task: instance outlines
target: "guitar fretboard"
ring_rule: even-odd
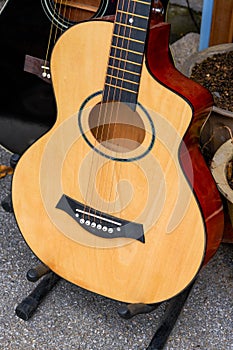
[[[103,95],[103,102],[114,101],[125,102],[136,105],[139,86],[145,46],[146,37],[151,4],[151,0],[119,0],[115,20],[112,40]]]

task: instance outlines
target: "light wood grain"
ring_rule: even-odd
[[[191,121],[192,111],[187,102],[155,81],[148,72],[144,63],[142,74],[138,100],[149,112],[156,129],[156,140],[150,154],[135,162],[128,163],[112,162],[97,156],[95,152],[89,149],[77,126],[77,112],[85,99],[103,88],[113,25],[107,22],[93,21],[88,23],[81,23],[70,29],[58,40],[52,56],[51,65],[53,83],[58,109],[57,121],[52,130],[30,147],[20,160],[16,168],[13,180],[13,201],[15,213],[20,229],[28,244],[38,257],[55,272],[64,278],[84,288],[121,301],[153,303],[168,299],[183,290],[192,280],[200,268],[205,250],[205,230],[203,220],[197,203],[179,165],[178,154],[179,144]],[[144,220],[145,236],[145,244],[135,240],[125,239],[116,239],[108,240],[93,236],[79,226],[65,213],[54,208],[62,192],[79,201],[92,201],[100,209],[104,208],[112,214],[130,220]],[[132,155],[140,153],[140,147],[146,146],[151,138],[149,126],[145,126],[145,138],[136,149],[131,150]],[[101,98],[98,96],[88,102],[87,107],[94,106]],[[87,130],[88,137],[94,141],[94,135]],[[141,119],[147,124],[146,117],[142,114]],[[93,190],[93,182],[96,186],[96,191]]]

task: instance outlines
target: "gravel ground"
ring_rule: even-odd
[[[0,205],[0,279],[1,283],[0,318],[0,350],[28,350],[32,349],[43,350],[67,350],[72,349],[79,350],[139,350],[146,349],[159,324],[159,320],[167,303],[162,304],[158,309],[149,314],[139,315],[130,320],[123,320],[117,315],[117,310],[122,304],[118,302],[84,290],[64,280],[59,281],[52,291],[41,304],[34,315],[27,321],[23,321],[15,315],[15,308],[20,301],[31,292],[35,285],[25,279],[26,271],[37,264],[38,260],[27,246],[18,229],[13,214],[5,212]],[[165,347],[165,350],[190,350],[194,349],[209,350],[233,350],[232,328],[233,324],[233,300],[232,296],[233,284],[233,252],[231,244],[221,244],[217,253],[207,266],[201,271],[182,312]],[[181,67],[184,60],[198,48],[198,35],[190,34],[172,45],[173,55],[177,69]],[[10,191],[12,177],[8,176],[0,180],[0,200],[4,199]],[[8,165],[11,154],[0,146],[0,164]]]
[[[24,321],[16,316],[15,311],[17,304],[31,292],[34,285],[25,278],[26,271],[37,264],[38,260],[27,246],[18,229],[13,214],[5,212],[0,206],[0,265],[1,273],[0,330],[0,350],[21,350],[25,349],[52,350],[78,349],[83,350],[139,350],[146,349],[157,328],[166,303],[162,304],[158,309],[149,314],[139,315],[130,320],[123,320],[117,315],[117,310],[122,304],[118,302],[87,291],[63,280],[59,281],[52,291],[43,301],[31,319]],[[221,244],[217,253],[208,265],[201,271],[182,312],[170,336],[165,349],[189,350],[194,349],[211,350],[233,350],[232,327],[233,322],[232,313],[233,267],[232,260],[232,244]],[[0,180],[0,201],[10,192],[11,177],[8,176]],[[8,164],[10,156],[9,152],[0,147],[0,164]]]

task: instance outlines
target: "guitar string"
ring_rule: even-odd
[[[103,103],[104,93],[104,89],[102,95],[102,99],[100,103],[100,107],[98,112],[97,123],[96,132],[96,136],[98,136],[99,141],[100,145],[101,144],[103,139],[104,139],[104,131],[107,114],[109,112],[108,108],[109,94],[109,88],[108,91],[108,95],[105,103]],[[91,198],[87,201],[90,203],[93,202],[92,197],[93,199],[93,195],[95,184],[94,182],[90,187],[91,177],[93,178],[93,175],[96,180],[97,173],[93,174],[93,169],[95,173],[98,169],[100,165],[101,167],[101,158],[100,156],[100,161],[97,163],[97,167],[93,167],[94,155],[95,152],[92,152],[91,167],[90,166],[89,178],[87,184],[86,194],[86,198],[88,198],[88,188],[91,188],[91,191],[89,193],[89,198]],[[104,198],[103,198],[96,202],[96,208],[98,208],[101,213],[103,212],[103,204]],[[100,180],[103,176],[103,164],[98,174]],[[94,137],[94,147],[98,147],[98,141],[96,137]],[[112,48],[112,44],[110,44],[109,53],[108,57],[110,60],[110,56]],[[108,68],[109,64],[109,61],[108,61],[106,69],[105,77],[107,77]],[[112,34],[112,39],[115,28],[115,20],[114,22]],[[118,9],[120,1],[119,0],[117,7],[116,14]],[[89,213],[90,215],[91,206],[89,206]],[[96,215],[97,209],[93,209]],[[100,193],[98,196],[101,197]],[[95,221],[95,216],[94,218],[94,223]],[[97,135],[99,135],[100,132],[100,137]],[[109,132],[108,130],[107,135]]]
[[[86,208],[88,205],[88,188],[91,186],[87,185],[86,194],[84,198],[84,212],[82,218],[84,219],[85,214],[86,210]],[[71,19],[71,11],[72,11],[70,7],[70,9],[68,19],[69,22]],[[65,7],[64,15],[65,17],[66,10],[66,6],[68,2],[68,0],[66,0]],[[90,183],[90,180],[91,170],[89,174],[89,179],[88,183]],[[60,8],[59,10],[59,15],[60,13]],[[89,212],[90,214],[90,210],[89,208]],[[61,5],[61,3],[59,4]],[[61,6],[59,7],[61,8]]]
[[[66,19],[68,27],[67,29],[69,28],[76,23],[78,23],[80,20],[81,19],[77,18],[77,22],[74,21],[76,20],[72,20],[72,16],[71,18],[72,12],[72,6],[68,4],[69,0],[66,0],[64,7],[65,8],[64,11],[64,15],[62,16],[63,20],[63,24],[64,24]],[[76,19],[76,7],[73,11],[74,11],[75,17]],[[68,12],[67,16],[66,13],[66,12]]]
[[[65,22],[65,18],[69,19],[68,20],[69,25],[72,21],[71,20],[71,16],[72,10],[70,6],[69,8],[69,12],[68,10],[69,14],[67,18],[67,16],[65,16],[67,8],[68,0],[66,0],[64,8],[63,19],[63,23]],[[86,202],[84,205],[84,212],[82,217],[84,220],[84,217],[86,209]],[[88,185],[87,187],[87,192],[88,190]],[[87,193],[86,196],[85,198],[87,198]],[[78,21],[77,22],[78,24]],[[90,211],[89,212],[90,214]]]
[[[68,0],[66,0],[64,6],[64,12],[62,15],[62,1],[58,2],[59,1],[52,1],[53,5],[50,3],[53,8],[53,13],[52,17],[50,30],[47,48],[45,57],[45,61],[44,66],[46,67],[48,60],[49,53],[51,49],[52,45],[54,46],[57,40],[58,36],[62,34],[63,30],[59,28],[59,19],[63,25],[65,22],[65,14],[67,10],[67,6]],[[68,19],[68,26],[70,23],[70,16],[66,19]],[[46,71],[45,73],[46,68],[44,68],[44,72],[46,75]],[[53,38],[53,44],[52,41],[52,36]],[[60,31],[60,32],[57,31],[61,30]],[[57,25],[56,23],[57,20]]]
[[[115,87],[113,96],[116,96],[119,88],[119,94],[117,107],[115,112],[116,114],[115,121],[115,127],[116,127],[119,114],[120,110],[121,102],[122,89],[124,81],[125,70],[127,65],[128,55],[127,50],[125,56],[124,54],[125,42],[128,49],[130,34],[131,36],[131,27],[127,36],[126,34],[127,30],[127,26],[124,25],[121,45],[119,45],[120,39],[119,40],[122,27],[119,24],[116,42],[115,47],[116,45],[115,51],[115,55],[118,59],[117,69],[117,73],[113,75],[113,67],[111,70],[112,81],[115,77]],[[125,9],[125,2],[123,2],[120,10],[126,12],[125,17],[124,24],[128,23],[129,16],[134,14],[136,4],[134,2],[132,10],[130,12],[131,1],[127,1],[127,6]],[[116,186],[119,182],[122,166],[122,162],[116,162],[116,160],[113,164],[113,168],[112,172],[116,179]],[[126,128],[123,128],[121,124],[120,128],[121,132],[120,138],[120,142],[126,139]],[[120,76],[120,72],[121,62],[123,62],[123,71],[121,81],[121,86],[118,86],[118,81]],[[116,196],[120,197],[116,188],[115,192],[114,205],[113,213],[117,211],[116,204]],[[109,203],[113,193],[113,186],[114,182],[112,180],[112,185],[110,189],[109,196]],[[120,12],[120,19],[122,19],[124,15],[123,12]],[[119,156],[123,157],[123,153]],[[128,39],[128,44],[126,43]],[[111,86],[111,79],[110,84]],[[124,59],[124,61],[121,60]]]
[[[50,30],[49,35],[47,48],[45,56],[44,64],[44,68],[45,66],[46,68],[47,62],[50,67],[50,63],[48,63],[48,58],[51,46],[53,45],[51,44],[53,32],[56,25],[55,24],[55,17],[57,4],[58,3],[53,1],[53,14],[52,16]],[[44,73],[46,76],[46,69],[45,67],[44,69]]]
[[[94,180],[91,187],[90,185],[91,181],[91,177],[97,180],[97,173],[98,169],[101,164],[101,158],[100,156],[100,160],[97,164],[97,166],[94,166],[94,161],[95,151],[92,151],[91,159],[90,164],[91,164],[89,174],[86,191],[86,196],[85,196],[87,204],[88,207],[89,205],[89,215],[91,210],[91,206],[92,205],[88,204],[93,202],[93,195],[96,182],[95,184]],[[101,141],[103,137],[103,130],[105,123],[106,114],[102,112],[104,107],[103,100],[104,95],[102,92],[102,100],[101,100],[97,118],[96,125],[94,123],[94,127],[96,128],[94,139],[94,148],[98,149],[98,144],[100,143],[101,145]],[[97,207],[101,214],[103,206],[99,205],[97,200],[95,207],[96,208],[93,208],[95,214],[97,213]],[[101,166],[100,174],[98,174],[100,179],[102,178],[101,174],[103,174],[103,171]],[[110,46],[109,53],[108,57],[110,57],[111,48],[111,44]],[[101,121],[101,116],[104,115],[104,120]],[[105,77],[107,74],[108,63],[107,65]],[[85,212],[86,210],[86,204],[85,202],[84,211]],[[98,135],[100,130],[100,138]],[[90,219],[90,214],[88,217],[89,221]],[[95,223],[95,215],[93,220]],[[100,141],[96,140],[98,138]],[[114,32],[114,28],[113,26],[113,30]],[[101,126],[102,124],[102,128],[101,130]],[[89,193],[89,197],[88,199],[88,195]],[[100,202],[101,204],[101,200],[100,198]],[[90,191],[87,190],[90,189]]]
[[[60,2],[59,7],[57,10],[58,4],[57,6],[58,2],[57,1],[53,9],[53,16],[50,31],[49,39],[46,56],[46,60],[47,60],[52,39],[52,35],[55,27],[54,41],[54,45],[57,39],[58,33],[58,26],[56,26],[54,25],[55,21],[55,16],[56,12],[58,14],[58,18],[62,18],[62,22],[64,25],[65,21],[65,17],[70,21],[71,9],[71,7],[69,13],[68,18],[66,17],[66,13],[68,0],[66,0],[65,5],[64,3],[63,15],[62,12],[62,1]],[[84,208],[84,213],[85,211],[85,206]],[[84,215],[83,213],[83,217],[84,219]],[[88,186],[87,189],[88,191]],[[86,197],[87,199],[87,194]],[[86,207],[86,202],[85,205]],[[61,31],[62,33],[62,30]]]
[[[104,85],[108,92],[106,100],[105,116],[107,113],[110,118],[107,125],[106,140],[110,140],[111,145],[111,141],[110,137],[112,136],[113,145],[114,143],[114,132],[116,128],[117,123],[116,119],[112,124],[112,117],[114,112],[115,102],[121,102],[116,100],[116,88],[113,92],[111,98],[110,96],[111,90],[111,86],[114,78],[113,73],[113,68],[109,68],[110,63],[107,68],[106,77],[106,81],[109,77],[110,86]],[[116,161],[112,162],[109,160],[106,166],[105,172],[112,181],[110,182],[110,186],[105,186],[104,198],[106,198],[109,204],[107,212],[111,211],[109,209],[114,185],[117,184],[116,166],[115,165]],[[117,48],[119,44],[119,35],[121,28],[118,23],[117,32],[115,23],[113,32],[111,45],[110,50],[111,58],[113,55],[112,62],[112,66],[119,68],[120,64],[120,59],[116,60],[117,52]],[[121,5],[119,1],[115,19],[115,21],[121,22],[123,17],[123,13],[119,12],[120,6],[124,6],[124,0]],[[116,40],[116,48],[113,47],[113,43],[114,33]],[[116,198],[117,192],[113,199],[113,203],[116,203]],[[114,157],[117,158],[117,150]],[[112,131],[112,135],[110,135],[110,128]],[[111,212],[116,212],[115,208]],[[109,70],[112,73],[109,76]],[[126,31],[124,27],[124,35]],[[109,58],[109,64],[110,62],[110,56]],[[129,6],[129,1],[128,2],[128,8]],[[113,163],[113,168],[111,167]],[[110,103],[110,108],[109,105],[109,101]],[[106,121],[106,115],[105,118]]]
[[[113,79],[116,78],[115,85],[117,88],[117,79],[119,76],[120,70],[119,70],[121,63],[120,59],[122,59],[124,55],[124,51],[120,49],[119,43],[120,39],[120,32],[122,28],[118,24],[117,32],[113,31],[116,36],[116,45],[115,43],[116,48],[111,45],[110,50],[112,56],[114,57],[112,61],[113,61],[112,65],[117,71],[114,78],[113,68],[107,67],[107,73],[111,72],[109,82],[110,80],[110,86],[113,81]],[[119,114],[120,103],[117,106],[116,110],[114,110],[114,103],[116,100],[117,89],[113,90],[113,94],[110,101],[110,95],[111,87],[108,87],[108,94],[106,104],[107,106],[104,111],[105,115],[105,119],[106,121],[106,113],[110,114],[110,120],[108,124],[107,131],[107,135],[106,140],[110,140],[110,136],[114,136],[114,130],[113,135],[110,135],[110,128],[116,129],[117,120],[111,123],[113,112],[115,112],[118,116]],[[112,201],[111,199],[113,191],[114,183],[114,174],[116,179],[116,184],[118,178],[116,168],[117,161],[113,162],[108,161],[105,171],[106,174],[111,174],[110,178],[112,178],[108,201],[109,205]],[[122,8],[126,10],[127,14],[125,19],[127,20],[129,15],[130,2],[127,2],[127,8],[125,8],[125,4],[123,1]],[[122,12],[117,12],[117,20],[121,22],[123,16]],[[116,200],[117,192],[116,190],[114,201],[113,199],[114,207],[113,212],[116,212]],[[127,62],[127,58],[128,52],[126,55],[126,61],[123,61],[124,67],[125,69]],[[127,30],[124,26],[122,36],[124,37]],[[108,102],[112,102],[112,100],[114,101],[110,108],[108,108]],[[103,139],[103,129],[102,127],[100,140]],[[122,46],[124,47],[124,38],[122,41]],[[114,157],[117,157],[117,149]],[[134,4],[133,11],[135,10],[135,2]],[[110,211],[108,206],[107,212]],[[100,172],[103,172],[102,167]],[[104,187],[107,189],[109,188],[106,186]],[[121,83],[123,85],[123,79]],[[101,116],[99,115],[99,121]],[[113,124],[116,127],[112,127]],[[130,37],[131,28],[129,35]],[[115,66],[115,61],[117,63]],[[118,101],[120,102],[120,97]],[[103,123],[105,127],[105,122]],[[113,168],[111,167],[113,163]],[[118,172],[120,173],[120,168]],[[101,208],[101,213],[103,210]],[[120,3],[118,7],[120,7]],[[119,166],[121,167],[121,163]],[[129,39],[128,44],[129,46]],[[113,38],[112,41],[113,44]],[[123,77],[124,80],[124,74]],[[123,137],[124,140],[124,134]],[[107,196],[104,197],[107,198]]]
[[[119,50],[118,45],[119,38],[117,36],[117,41],[114,49],[112,50],[111,51],[112,47],[110,47],[110,52],[113,53],[114,51],[114,57],[118,56],[116,54],[117,50]],[[130,28],[129,34],[129,38],[127,38],[125,34],[126,39],[123,38],[122,46],[124,47],[123,43],[124,43],[125,40],[128,40],[126,48],[128,49],[129,48],[130,38],[132,30],[132,28]],[[129,16],[129,15],[133,15],[135,10],[136,3],[134,1],[134,5],[132,10],[132,14],[127,11],[126,19],[128,22]],[[110,200],[112,196],[114,181],[112,181],[111,184],[112,185],[110,189],[108,202],[110,203]],[[120,62],[119,58],[123,58],[122,57],[125,51],[121,50],[120,53],[117,58],[118,58],[117,63],[118,61],[118,68],[120,67]],[[125,55],[126,60],[124,62],[124,67],[125,69],[127,63],[128,51],[126,51],[126,57]],[[123,86],[125,73],[123,70],[123,75],[121,83],[121,89]],[[115,161],[114,163],[114,167],[112,171],[113,175],[116,174]],[[111,121],[108,125],[108,130],[107,135],[111,134],[110,133],[110,129]],[[102,127],[100,141],[103,139],[103,131],[104,129]],[[119,35],[121,27],[119,25],[118,27],[118,32],[117,34]],[[111,74],[110,81],[114,78],[114,74]],[[105,113],[109,113],[109,109],[105,108]],[[120,104],[119,103],[116,113],[119,113],[119,108]],[[118,79],[119,75],[119,68],[116,76]],[[116,87],[113,96],[115,96],[117,91]],[[109,99],[109,93],[110,89],[108,89],[108,96],[107,103]],[[126,31],[127,30],[125,26],[124,28],[124,35]],[[113,73],[113,67],[109,70]],[[120,91],[120,96],[122,93],[122,88]],[[100,120],[101,112],[99,115],[99,122]],[[116,79],[115,86],[117,86],[117,81]],[[128,10],[129,8],[130,4],[128,2]],[[115,195],[115,199],[114,203],[116,203],[116,197]],[[124,7],[124,2],[123,5],[123,9],[126,10]],[[112,164],[112,162],[108,162],[108,164]],[[110,139],[107,136],[106,140]],[[120,19],[122,16],[122,14],[120,14]],[[107,173],[109,173],[109,169],[108,171],[106,170]],[[113,111],[113,109],[112,108],[111,115]],[[109,116],[112,118],[112,115]],[[120,167],[121,169],[121,165],[120,163]],[[115,100],[114,97],[113,100]],[[116,211],[115,209],[114,212]]]
[[[65,21],[65,17],[67,10],[67,8],[68,0],[66,0],[64,5],[63,14],[62,13],[62,0],[59,5],[57,1],[54,2],[53,13],[51,24],[49,37],[46,55],[45,62],[49,61],[48,60],[48,57],[51,45],[52,39],[53,33],[54,35],[53,45],[56,42],[58,34],[58,25],[55,25],[55,19],[56,21],[55,15],[57,12],[58,20],[60,19],[64,25]],[[68,21],[68,25],[70,24],[71,12],[71,8],[70,6],[69,14],[67,19]],[[60,29],[61,34],[62,33],[62,29]],[[55,29],[55,34],[54,31],[54,27]],[[61,19],[62,17],[62,21]]]
[[[56,16],[55,17],[56,13],[58,17],[62,22],[60,22],[64,24],[65,20],[66,13],[67,7],[67,1],[69,0],[66,0],[64,5],[63,14],[62,13],[62,1],[60,1],[60,3],[57,1],[54,2],[53,13],[50,30],[49,38],[46,55],[45,61],[48,61],[48,57],[51,45],[52,39],[53,33],[54,35],[54,41],[53,43],[54,45],[57,39],[59,26],[55,24]],[[70,16],[68,16],[68,20],[70,20]],[[70,12],[71,14],[71,10],[70,8]],[[54,34],[54,30],[55,28],[55,32]],[[83,217],[84,219],[84,215],[83,213]],[[88,191],[88,186],[87,189]],[[87,199],[87,194],[86,197]],[[85,207],[84,210],[85,212]],[[62,21],[61,19],[62,17]]]
[[[107,134],[108,135],[106,139],[107,140],[109,139],[110,129],[111,121],[108,125],[108,129]],[[105,125],[105,123],[103,123],[103,126],[101,130],[101,133],[100,142],[103,138],[103,132]],[[112,180],[112,186],[109,195],[109,203],[112,193],[113,184],[114,182]],[[63,15],[63,17],[64,15],[65,17],[67,0],[66,0],[65,7]],[[57,33],[57,25],[56,27],[56,31],[55,35],[54,42],[56,41]],[[60,2],[59,11],[58,13],[61,14],[61,4]],[[110,118],[112,118],[113,108],[112,106],[112,112],[111,110]],[[105,112],[106,113],[110,112],[109,111],[106,107]],[[123,50],[121,50],[121,56],[120,54],[121,58],[123,54]],[[116,88],[113,95],[114,96],[116,95]],[[117,75],[117,78],[119,75],[119,71],[118,69]],[[116,173],[113,168],[113,175]],[[118,30],[118,34],[119,34],[120,28],[119,26]],[[120,64],[118,59],[118,68]],[[115,49],[115,53],[116,55],[117,48]],[[118,104],[118,109],[117,114],[119,111],[119,106]],[[56,9],[56,7],[55,6],[54,9],[54,13]],[[114,78],[112,77],[111,77],[110,81]],[[120,95],[122,93],[121,89],[120,91]],[[124,74],[126,73],[123,73],[123,77],[124,79]],[[122,78],[122,83],[120,84],[123,84],[123,80]],[[52,27],[53,25],[53,21],[51,26]],[[64,17],[63,18],[63,23],[64,21]],[[128,52],[125,54],[128,55]],[[126,67],[126,61],[124,64],[125,64]],[[129,42],[128,40],[128,44],[129,46]],[[113,99],[115,101],[114,97]],[[114,165],[116,164],[114,163],[113,163]],[[129,3],[128,6],[129,8]],[[126,17],[127,18],[128,14]],[[118,42],[118,37],[117,40]],[[113,72],[113,67],[112,70]],[[125,40],[124,38],[123,40]],[[110,91],[109,89],[108,91]],[[109,163],[111,163],[110,161]],[[126,32],[126,29],[125,30]],[[117,86],[117,83],[116,84]],[[107,101],[108,103],[108,100]],[[101,116],[101,113],[100,114]]]
[[[59,3],[58,13],[58,18],[61,19],[61,23],[65,24],[64,23],[65,19],[65,14],[67,6],[67,0],[66,1],[65,5],[64,6],[64,12],[62,15],[62,9],[63,1],[61,0],[60,3],[58,1],[56,2]],[[57,42],[58,34],[59,26],[57,25],[56,24],[55,29],[54,40],[53,45],[55,45],[56,40]],[[61,28],[60,30],[60,35],[63,32]]]
[[[65,21],[68,21],[68,25],[70,25],[71,8],[68,5],[68,0],[65,0],[64,5],[63,3],[64,8],[63,9],[63,14],[62,11],[62,0],[61,3],[61,12],[59,14],[61,17],[61,22],[65,28]],[[66,30],[61,30],[61,33],[65,31]],[[68,15],[66,14],[68,11]],[[56,42],[56,39],[55,40]]]
[[[84,211],[81,218],[85,220],[85,213],[88,212],[86,209],[88,205],[89,208],[89,214],[90,214],[91,208],[90,204],[89,206],[88,203],[88,195],[89,191],[87,190],[92,186],[87,185],[86,193],[84,203]],[[91,170],[89,174],[89,179],[88,184],[90,184],[90,182]],[[70,17],[71,15],[71,7],[70,9]],[[90,163],[93,163],[93,155],[92,158],[92,162]],[[71,18],[72,17],[67,18],[70,20]],[[88,217],[90,221],[90,215]],[[66,4],[67,2],[69,0],[66,0]]]
[[[114,144],[114,131],[116,128],[117,121],[112,123],[112,117],[115,110],[115,102],[120,102],[116,100],[116,88],[113,92],[112,96],[110,96],[111,91],[111,87],[106,85],[105,84],[105,89],[107,89],[107,95],[105,103],[101,102],[101,112],[99,116],[99,121],[101,117],[103,105],[104,105],[104,120],[100,122],[102,122],[103,126],[101,132],[100,140],[105,140],[111,144],[111,136]],[[105,190],[103,194],[103,197],[108,204],[107,212],[110,212],[110,203],[113,202],[116,206],[116,199],[117,191],[112,201],[111,199],[114,185],[117,184],[116,161],[113,162],[109,160],[105,167],[105,173],[106,177],[111,179],[110,184],[107,184],[104,188]],[[116,62],[117,51],[118,49],[113,47],[113,34],[117,35],[116,38],[116,46],[120,45],[119,44],[119,35],[121,28],[118,24],[117,31],[116,30],[116,23],[114,23],[112,39],[110,48],[109,61],[106,72],[106,81],[108,76],[109,78],[110,86],[114,79],[113,74],[109,75],[109,71],[112,73],[114,69],[109,67],[110,63],[110,56],[113,56],[112,61],[113,67],[119,68],[120,64],[119,58]],[[124,5],[124,0],[122,4],[118,3],[118,7],[116,12],[115,21],[117,17],[121,23],[123,16],[121,12],[118,12],[120,6]],[[103,212],[103,199],[100,203],[100,211]],[[100,180],[103,176],[103,166],[100,171]],[[115,152],[115,159],[117,156],[117,149]],[[111,212],[116,212],[116,210],[112,208]],[[109,117],[106,124],[107,115]],[[128,3],[127,3],[129,8],[129,1]],[[124,35],[126,30],[124,29]],[[110,133],[112,129],[112,134]],[[105,136],[103,135],[105,131]]]
[[[120,70],[118,69],[118,71],[116,76],[115,87],[116,85],[115,93],[116,95],[117,88],[120,88],[119,95],[119,101],[121,101],[121,97],[124,92],[123,88],[124,80],[125,82],[126,68],[127,64],[129,55],[129,49],[132,32],[132,27],[129,28],[129,30],[128,35],[125,35],[126,31],[127,31],[127,27],[125,25],[124,30],[123,37],[121,47],[122,47],[120,55],[117,57],[123,58],[124,56],[124,63],[122,76],[120,82],[121,80],[121,85],[119,86],[117,82],[120,75],[119,74]],[[125,13],[125,23],[128,23],[130,18],[134,18],[135,11],[136,7],[136,1],[131,2],[133,3],[128,2],[128,8],[125,8],[123,3],[122,10],[127,13]],[[127,137],[127,131],[126,129],[128,125],[123,129],[123,134],[121,131],[121,138],[126,141]],[[118,163],[118,173],[120,174],[122,173],[121,168],[122,170],[122,163],[121,161],[119,165]],[[116,113],[118,114],[120,109],[120,103],[117,107],[117,109]],[[121,68],[120,67],[121,63],[122,62],[118,61],[118,68]],[[112,186],[110,194],[110,198],[112,194],[113,186]],[[129,11],[130,5],[133,5],[131,11]],[[116,168],[114,172],[116,175]],[[114,211],[115,213],[116,209],[115,207]],[[116,200],[115,198],[115,202],[116,204]],[[119,51],[119,46],[118,49]],[[126,49],[126,54],[125,52]],[[123,152],[122,155],[123,157]]]
[[[88,202],[88,197],[87,192],[88,194],[88,188],[89,190],[90,186],[87,186],[86,194],[85,199],[86,197],[86,201],[87,203],[85,203],[84,208],[84,212],[82,218],[84,219],[85,214],[86,210],[86,207]],[[88,181],[90,184],[90,177],[92,172],[90,171],[89,181]],[[90,212],[91,208],[89,205],[89,213],[90,214]],[[90,219],[90,215],[89,215],[89,220]],[[92,162],[90,163],[93,163],[93,159]],[[67,0],[66,0],[66,4],[67,2]],[[93,188],[92,186],[91,188]],[[91,200],[90,202],[92,202]],[[99,123],[98,124],[99,126]]]
[[[129,29],[128,35],[125,35],[127,28],[126,26],[125,29],[121,46],[121,54],[117,57],[124,57],[125,60],[124,62],[124,66],[121,81],[119,96],[119,101],[121,101],[121,97],[124,92],[123,86],[125,79],[126,73],[126,69],[128,58],[130,54],[129,50],[132,32],[132,26]],[[124,3],[123,6],[123,11],[126,12],[125,17],[125,24],[128,23],[131,18],[132,18],[132,22],[130,22],[132,24],[133,24],[137,1],[133,0],[132,2],[133,4],[131,12],[130,10],[129,12],[130,2],[128,2],[128,7],[127,11],[124,7]],[[123,134],[119,135],[123,138],[123,140],[127,141],[127,133],[126,126],[123,130]],[[119,86],[117,82],[118,81],[119,73],[119,68],[118,70],[115,82],[115,87],[116,85],[114,96],[116,92],[116,90]],[[118,171],[120,175],[121,174],[122,162],[120,162]],[[109,196],[109,203],[112,194],[113,186],[113,180],[112,183],[112,187]],[[148,28],[149,22],[149,18],[150,10],[147,19],[147,30]],[[120,106],[121,104],[117,105],[117,109],[116,113],[119,113]],[[114,165],[113,174],[117,175],[116,174],[115,163],[114,161]],[[120,61],[118,61],[118,69],[120,66]],[[145,40],[144,42],[144,53],[145,51]],[[124,54],[124,48],[126,50],[125,57]],[[115,51],[119,48],[117,44],[114,46],[118,47]],[[143,61],[142,60],[141,65],[142,66],[143,65]],[[114,212],[117,211],[115,207]],[[116,204],[116,199],[115,202]]]

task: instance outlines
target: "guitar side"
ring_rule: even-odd
[[[99,102],[97,92],[103,89],[104,80],[113,23],[95,20],[88,23],[82,23],[70,29],[58,41],[54,50],[51,63],[53,82],[58,112],[56,123],[50,131],[28,149],[17,165],[13,180],[13,205],[19,227],[27,243],[37,256],[56,273],[66,279],[84,288],[120,301],[154,303],[168,299],[182,291],[194,278],[202,265],[205,253],[205,223],[197,201],[179,165],[179,156],[180,148],[176,140],[181,141],[192,120],[192,108],[188,102],[156,81],[144,64],[142,74],[138,101],[147,109],[156,131],[156,141],[150,152],[135,165],[114,163],[115,173],[123,175],[113,179],[111,172],[103,170],[97,181],[100,197],[104,197],[106,192],[111,193],[112,181],[115,187],[125,178],[136,185],[137,204],[119,207],[116,212],[121,214],[123,219],[128,218],[132,221],[140,216],[144,209],[144,201],[140,201],[141,196],[155,207],[153,199],[145,188],[150,178],[153,197],[157,197],[157,207],[150,217],[145,237],[145,243],[127,238],[113,238],[105,245],[106,239],[90,235],[82,229],[77,229],[77,223],[65,213],[54,208],[62,192],[81,202],[85,194],[77,183],[78,172],[83,159],[88,159],[89,149],[80,132],[76,133],[78,112],[86,100],[88,108]],[[184,202],[183,212],[176,212],[180,219],[170,233],[167,226],[182,190],[188,197],[180,197],[178,203]],[[123,202],[127,202],[130,189],[124,196],[125,186],[120,191],[123,195]],[[160,180],[165,182],[166,191],[161,191]],[[150,140],[152,134],[146,130],[145,140]],[[154,160],[158,160],[160,164],[155,172]],[[82,68],[73,71],[69,68],[76,65]],[[171,157],[170,151],[174,143],[174,150]],[[171,133],[166,134],[166,129],[173,132],[171,140]],[[132,151],[135,159],[137,150]],[[30,174],[24,171],[30,167]],[[156,176],[162,170],[161,178]],[[154,224],[154,214],[158,216]],[[76,229],[80,234],[76,237]]]
[[[147,63],[148,68],[157,81],[186,99],[192,108],[193,112],[192,122],[189,127],[185,135],[184,140],[187,152],[183,152],[181,156],[181,164],[188,179],[189,177],[189,163],[186,158],[191,159],[192,165],[192,171],[193,190],[200,205],[200,209],[202,212],[206,227],[206,247],[204,265],[211,259],[216,252],[222,240],[224,227],[224,214],[222,201],[215,182],[201,152],[200,148],[199,139],[201,128],[212,109],[213,103],[213,99],[209,91],[200,85],[184,76],[175,68],[172,56],[169,47],[170,25],[163,23],[151,25],[148,40]]]

